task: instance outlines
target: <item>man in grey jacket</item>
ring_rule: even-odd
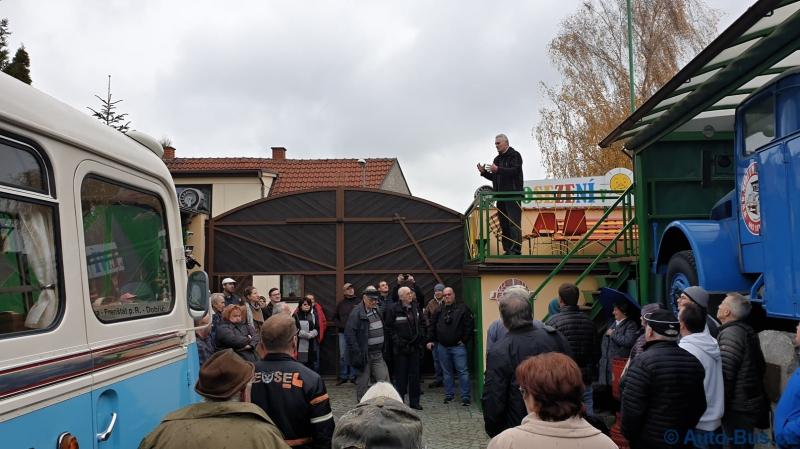
[[[680,330],[681,338],[678,345],[693,355],[702,363],[705,373],[703,382],[706,399],[706,409],[690,436],[695,443],[695,447],[718,447],[712,444],[702,444],[717,440],[715,436],[722,432],[722,418],[724,411],[724,386],[722,370],[722,361],[718,343],[706,330],[706,313],[701,307],[693,303],[683,305],[679,314]]]

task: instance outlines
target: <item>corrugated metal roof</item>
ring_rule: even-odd
[[[733,132],[735,108],[750,94],[782,72],[800,65],[800,0],[759,0],[649,99],[598,144],[603,148],[617,141],[626,139],[625,148],[630,151],[638,151],[671,133],[696,132]]]

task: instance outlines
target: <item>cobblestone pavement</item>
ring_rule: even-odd
[[[428,389],[427,385],[431,380],[425,380],[421,400],[421,404],[424,410],[418,411],[423,421],[423,441],[428,449],[485,449],[489,441],[483,427],[483,416],[475,402],[469,407],[462,406],[458,400],[447,405],[443,404],[443,388]],[[340,386],[336,386],[336,378],[326,378],[325,382],[330,396],[334,415],[337,420],[343,414],[355,406],[355,385],[350,383]]]

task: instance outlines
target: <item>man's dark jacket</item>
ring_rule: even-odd
[[[498,167],[497,173],[493,173],[489,171],[483,171],[482,176],[492,181],[494,191],[499,192],[515,192],[523,190],[522,156],[514,148],[510,147],[502,154],[498,154],[494,159],[492,163]]]
[[[225,292],[224,294],[225,304],[226,306],[231,305],[241,305],[242,303],[241,298],[237,295],[234,293],[227,294],[229,293]]]
[[[568,342],[574,359],[582,371],[584,385],[590,385],[595,376],[597,359],[599,355],[596,346],[596,329],[593,321],[576,306],[565,305],[561,307],[561,312],[549,319],[547,324],[558,330]]]
[[[644,351],[633,360],[627,371],[621,401],[621,430],[630,443],[632,449],[647,449],[691,447],[691,441],[689,445],[675,444],[684,441],[687,431],[694,428],[707,407],[703,382],[705,373],[703,366],[697,358],[673,341],[650,341],[645,344]],[[666,434],[668,430],[676,432],[679,439],[667,441]]]
[[[527,412],[515,375],[516,367],[528,357],[550,352],[558,352],[571,355],[568,341],[553,327],[530,323],[510,330],[507,335],[502,338],[489,349],[487,359],[482,400],[485,429],[489,436],[493,437],[505,430],[520,425]]]
[[[465,303],[455,303],[448,305],[444,303],[442,305],[432,317],[430,330],[429,341],[440,344],[445,347],[452,347],[456,346],[460,343],[467,344],[471,341],[474,331],[474,318],[472,313]]]
[[[758,336],[751,326],[741,321],[733,321],[720,326],[718,337],[722,361],[725,398],[725,413],[723,419],[734,417],[734,421],[738,423],[748,423],[755,426],[767,424],[768,406],[763,382],[765,371],[765,362]]]
[[[345,337],[350,364],[355,368],[361,370],[366,366],[368,358],[368,340],[369,326],[370,322],[367,313],[366,307],[361,303],[352,309],[345,328]],[[384,326],[384,348],[387,342]],[[376,308],[375,313],[382,319]]]
[[[268,355],[261,361],[255,362],[255,376],[251,392],[252,402],[260,407],[271,417],[289,445],[295,448],[312,449],[330,449],[334,426],[334,421],[325,384],[319,375],[287,354],[274,353]]]
[[[361,304],[362,300],[355,296],[345,296],[336,306],[336,307],[333,319],[338,327],[339,332],[343,332],[351,312],[357,305]]]
[[[389,340],[392,351],[396,354],[412,354],[421,351],[426,338],[422,321],[422,315],[419,311],[415,300],[407,308],[400,302],[391,304],[386,310],[384,316],[384,333],[385,339]]]

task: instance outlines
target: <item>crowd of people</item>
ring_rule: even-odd
[[[363,289],[358,297],[351,282],[343,284],[343,295],[330,324],[313,293],[302,298],[293,312],[282,300],[279,289],[269,290],[267,300],[253,287],[245,287],[240,298],[232,278],[223,279],[222,292],[210,295],[212,312],[199,322],[196,334],[201,368],[196,390],[206,401],[169,414],[139,447],[188,447],[193,440],[179,437],[178,422],[190,421],[192,438],[230,438],[248,447],[342,448],[363,446],[371,437],[399,443],[374,447],[421,448],[422,422],[415,410],[422,410],[420,368],[425,349],[432,352],[436,377],[429,388],[444,387],[443,403],[455,401],[457,383],[461,405],[471,405],[471,384],[467,348],[475,332],[472,311],[457,298],[453,288],[437,283],[428,302],[410,274],[401,274],[393,288],[384,280]],[[608,329],[598,334],[594,323],[578,305],[580,292],[574,284],[562,284],[546,323],[533,319],[529,290],[517,285],[506,289],[498,300],[500,318],[489,326],[482,402],[486,432],[492,439],[488,448],[537,447],[616,447],[604,422],[596,416],[595,398],[601,398],[601,408],[617,413],[620,431],[632,448],[747,448],[761,441],[757,429],[769,427],[769,404],[763,384],[766,365],[757,333],[746,323],[751,304],[738,293],[727,294],[714,318],[708,313],[709,295],[701,287],[688,287],[677,300],[678,314],[652,303],[641,308],[625,297],[614,302]],[[329,395],[319,372],[320,347],[329,324],[339,328],[339,384],[355,382],[357,406],[334,424]],[[797,447],[800,437],[800,375],[795,374],[776,410],[773,432],[781,447]],[[259,422],[257,433],[236,430]],[[217,426],[227,429],[222,433],[213,431]],[[800,325],[795,342],[800,346]]]
[[[562,284],[546,324],[532,319],[528,290],[521,287],[507,288],[498,302],[501,318],[489,326],[483,404],[486,433],[493,437],[489,448],[524,447],[618,447],[607,435],[613,434],[593,408],[593,398],[604,398],[602,408],[618,418],[619,432],[631,448],[752,448],[755,444],[773,441],[781,448],[800,447],[800,369],[790,380],[777,405],[772,423],[769,418],[770,404],[764,387],[765,363],[758,335],[748,323],[751,305],[741,294],[727,293],[714,318],[708,313],[709,294],[698,286],[687,287],[677,299],[678,315],[655,303],[640,307],[627,297],[614,302],[610,322],[602,334],[596,333],[595,325],[578,306],[579,291],[574,284]],[[800,348],[800,325],[794,343]]]

